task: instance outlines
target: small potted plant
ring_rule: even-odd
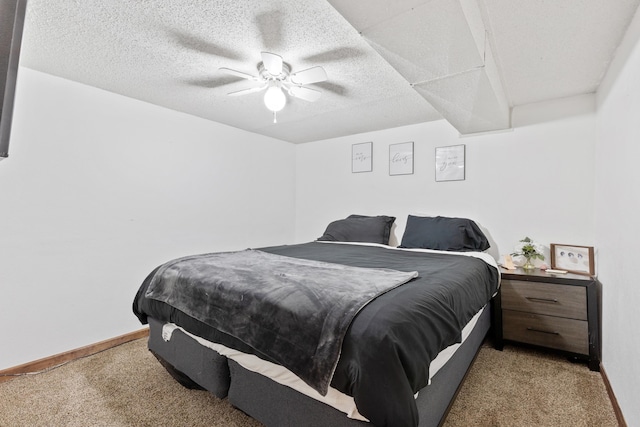
[[[517,243],[511,256],[521,256],[525,258],[525,262],[522,268],[526,270],[531,270],[535,268],[532,261],[535,259],[544,260],[543,250],[542,246],[536,243],[528,237],[526,237]]]

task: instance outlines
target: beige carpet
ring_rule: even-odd
[[[599,372],[593,372],[583,363],[572,363],[562,357],[519,347],[506,346],[502,352],[486,347],[482,348],[450,412],[444,425],[448,427],[461,426],[533,426],[541,427],[572,426],[618,426],[617,421],[602,378]]]
[[[146,340],[138,340],[98,354],[79,360],[41,374],[21,377],[0,384],[0,427],[43,426],[210,426],[261,426],[257,422],[230,406],[226,400],[219,400],[206,392],[187,390],[175,382],[146,349]],[[589,371],[584,364],[572,364],[561,358],[518,348],[507,347],[502,353],[484,346],[449,415],[445,426],[616,426],[616,420],[599,373]]]

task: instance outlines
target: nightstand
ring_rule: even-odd
[[[592,277],[569,273],[565,274],[550,274],[538,269],[527,271],[520,268],[514,270],[501,269],[502,278],[499,303],[502,307],[495,307],[494,320],[495,326],[494,335],[495,347],[501,350],[505,341],[523,343],[558,350],[581,359],[587,359],[590,370],[599,371],[600,351],[597,281]]]

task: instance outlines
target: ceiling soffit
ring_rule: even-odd
[[[330,0],[331,4],[358,30],[366,41],[392,66],[446,119],[462,134],[505,129],[510,126],[510,109],[493,56],[488,43],[481,13],[475,0],[444,0],[387,2],[383,5],[374,1],[368,12],[347,0]]]

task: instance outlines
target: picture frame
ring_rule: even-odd
[[[400,175],[404,175],[413,174],[414,170],[414,142],[406,142],[389,145],[389,176]]]
[[[352,173],[371,172],[372,170],[372,142],[366,142],[364,143],[358,143],[352,145]]]
[[[465,180],[465,144],[460,145],[439,147],[435,148],[435,178],[436,182],[445,181],[454,181]]]
[[[565,270],[572,273],[595,276],[594,246],[583,246],[551,243],[550,247],[551,269]]]

